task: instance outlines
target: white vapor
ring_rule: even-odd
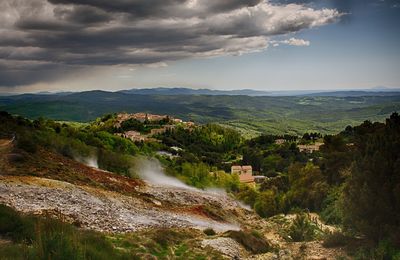
[[[150,183],[155,185],[175,187],[199,192],[203,192],[209,194],[226,197],[230,197],[229,196],[224,189],[215,187],[209,187],[204,190],[201,190],[186,184],[174,177],[165,175],[164,170],[160,163],[157,159],[153,158],[149,158],[139,157],[135,163],[135,171],[139,176],[142,179]],[[247,210],[252,211],[251,207],[243,202],[239,201],[235,199],[237,206]]]
[[[162,185],[181,188],[194,190],[198,190],[195,188],[187,185],[181,181],[173,177],[165,175],[164,171],[160,163],[157,159],[151,158],[146,158],[140,157],[135,164],[135,171],[139,176],[142,179],[152,184],[158,185]]]
[[[98,161],[96,156],[92,155],[87,157],[77,156],[76,155],[75,160],[84,164],[90,167],[97,168],[98,170]]]

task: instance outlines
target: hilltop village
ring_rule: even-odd
[[[136,113],[132,114],[126,113],[117,114],[114,126],[119,132],[114,134],[122,137],[127,138],[135,142],[158,142],[159,140],[155,138],[156,136],[175,129],[175,127],[180,126],[186,129],[192,128],[195,126],[193,122],[185,122],[181,119],[171,117],[167,115],[162,115],[143,113]]]
[[[165,143],[166,139],[165,137],[169,135],[174,135],[175,130],[179,129],[190,133],[197,127],[194,122],[186,122],[181,119],[168,115],[163,115],[144,113],[119,113],[114,115],[113,126],[115,130],[114,135],[128,139],[136,143]],[[243,155],[238,155],[232,159],[224,162],[223,169],[232,174],[238,175],[240,183],[246,184],[255,188],[257,184],[261,184],[269,177],[262,173],[259,168],[253,169],[253,165],[243,165],[240,159]],[[318,152],[320,148],[323,144],[318,134],[314,133],[315,136],[306,135],[305,137],[298,140],[292,136],[288,138],[274,137],[273,141],[276,147],[281,147],[286,145],[295,144],[300,153],[311,154]],[[157,155],[170,159],[177,158],[183,153],[185,147],[180,147],[174,144],[163,150],[158,151]],[[210,174],[216,174],[212,170]],[[230,170],[226,167],[230,165]]]

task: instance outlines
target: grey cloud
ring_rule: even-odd
[[[67,20],[71,22],[76,22],[82,24],[92,24],[108,22],[112,19],[112,15],[101,9],[95,7],[78,5],[73,7],[72,9],[59,7],[55,9],[55,16],[59,17],[59,18]]]
[[[134,16],[141,17],[146,17],[159,16],[163,14],[170,9],[176,8],[180,5],[185,4],[186,0],[137,0],[133,1],[119,0],[111,0],[113,1],[105,0],[48,0],[51,4],[82,5],[96,7],[108,12],[118,12],[129,13]]]
[[[264,1],[262,0],[222,0],[218,1],[210,0],[205,0],[203,1],[199,1],[199,6],[200,4],[201,8],[206,10],[209,12],[222,12],[229,11],[244,7],[252,7],[257,5]]]
[[[196,1],[195,5],[197,10],[191,10],[181,6],[190,5],[191,0],[137,0],[133,1],[119,0],[115,0],[111,1],[107,0],[47,0],[51,3],[56,4],[64,4],[69,5],[69,4],[89,6],[98,8],[108,12],[117,12],[128,13],[134,17],[182,17],[202,15],[206,15],[210,13],[229,11],[244,7],[252,7],[264,1],[262,0],[204,0]]]
[[[132,1],[120,0],[33,0],[4,0],[0,5],[0,63],[1,67],[0,86],[9,86],[25,84],[62,77],[64,71],[74,71],[93,66],[150,64],[197,57],[212,57],[226,55],[235,55],[257,51],[267,48],[270,37],[322,25],[333,22],[342,15],[334,9],[314,9],[299,5],[273,5],[261,0],[224,0],[220,1],[208,0],[139,0]]]
[[[66,30],[70,31],[75,29],[79,29],[78,27],[73,24],[65,23],[66,22],[52,21],[40,20],[29,18],[31,19],[22,19],[16,23],[16,27],[19,29],[24,30],[34,30],[55,31],[66,31]]]

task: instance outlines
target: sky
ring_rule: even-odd
[[[380,86],[400,88],[400,0],[185,0],[0,0],[0,92],[77,91],[97,89],[108,90],[160,87],[176,87],[205,88],[227,90],[231,89],[282,90],[311,90],[362,89]]]

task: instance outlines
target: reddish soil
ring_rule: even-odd
[[[31,154],[22,151],[13,149],[9,147],[6,152],[0,154],[0,173],[4,175],[35,176],[64,181],[79,185],[86,185],[96,187],[100,187],[107,190],[116,191],[125,194],[136,193],[136,189],[145,184],[140,180],[134,179],[109,172],[90,167],[56,153],[42,149],[38,149],[37,153]],[[10,160],[10,155],[19,155],[19,160]]]
[[[205,209],[204,205],[196,205],[192,207],[186,207],[184,208],[182,207],[178,209],[176,209],[176,211],[190,214],[200,216],[218,221],[222,221],[223,219],[222,217],[215,214],[206,209]]]

